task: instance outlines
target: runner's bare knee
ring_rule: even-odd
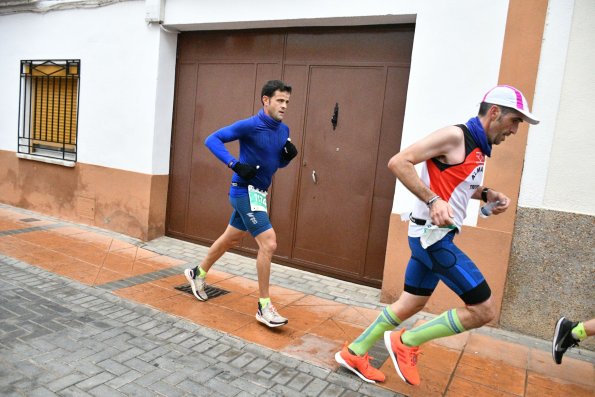
[[[492,299],[490,297],[489,299],[479,304],[473,305],[467,305],[467,308],[474,318],[477,327],[485,324],[495,319],[496,315],[496,311],[495,306]]]

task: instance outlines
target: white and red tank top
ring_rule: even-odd
[[[465,145],[465,158],[462,163],[451,165],[442,163],[434,158],[427,160],[422,164],[421,179],[430,189],[450,204],[454,212],[454,221],[460,232],[464,220],[466,216],[467,204],[477,188],[482,184],[485,160],[485,156],[473,139],[467,127],[462,124],[457,126],[463,130]],[[426,203],[418,199],[415,203],[411,214],[414,218],[430,220],[430,214]],[[412,237],[421,237],[424,227],[410,222],[408,235]]]

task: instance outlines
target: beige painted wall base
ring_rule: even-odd
[[[26,159],[18,158],[15,152],[0,150],[0,202],[68,220],[96,226],[138,238],[146,241],[164,235],[168,179],[168,175],[150,175],[79,163],[74,167],[69,167]]]

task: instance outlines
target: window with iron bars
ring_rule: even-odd
[[[20,104],[19,108],[18,153],[35,157],[65,160],[69,162],[76,162],[77,152],[78,110],[80,79],[80,60],[22,60],[20,72],[21,77],[19,99]]]

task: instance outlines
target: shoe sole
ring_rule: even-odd
[[[204,299],[201,297],[200,297],[196,290],[195,284],[193,279],[190,275],[190,269],[185,269],[184,272],[184,274],[191,287],[193,294],[199,301],[203,302],[207,300],[209,299]]]
[[[556,324],[555,331],[552,341],[552,357],[554,361],[557,364],[561,364],[561,359],[560,357],[560,362],[557,361],[556,356],[556,342],[559,336],[560,329],[562,324],[565,319],[565,317],[561,317]]]
[[[338,363],[343,367],[349,370],[355,374],[360,378],[366,382],[371,383],[376,383],[376,381],[367,378],[361,373],[356,369],[352,367],[341,357],[340,352],[335,353],[335,359],[337,363]]]
[[[399,367],[397,359],[392,348],[392,345],[390,335],[392,331],[385,331],[384,336],[384,340],[385,346],[387,349],[391,358],[397,373],[403,381],[410,385],[414,385],[408,381],[404,376],[401,371]]]
[[[255,317],[257,321],[258,321],[268,326],[268,327],[273,328],[279,327],[287,324],[288,322],[281,323],[277,324],[270,323],[267,321],[257,313]]]

